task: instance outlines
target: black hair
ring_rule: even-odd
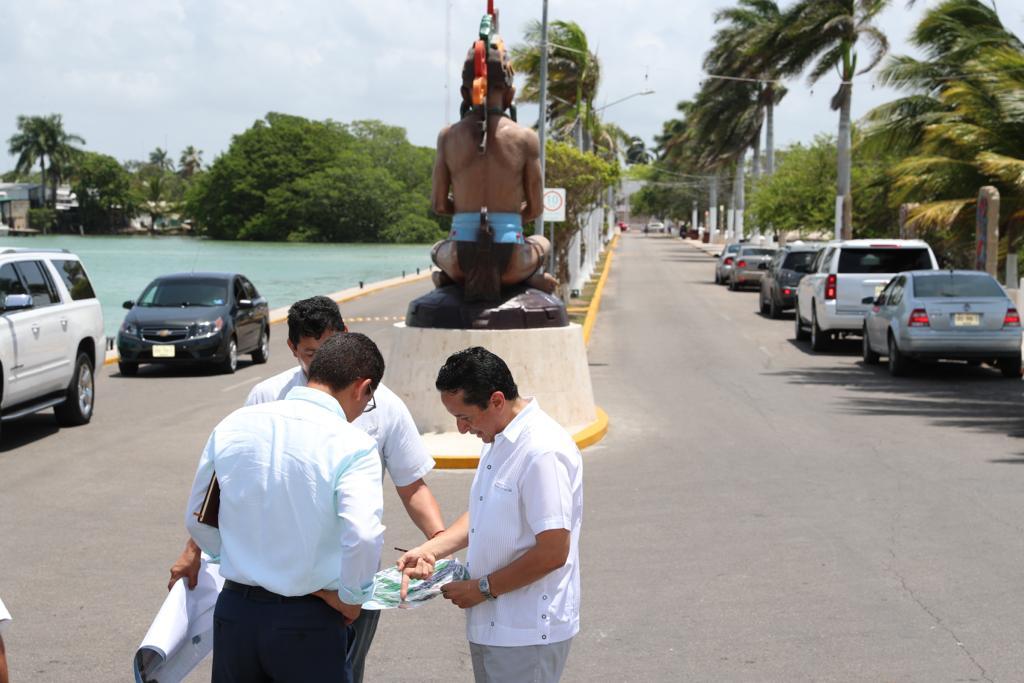
[[[324,384],[334,391],[341,390],[360,379],[370,379],[372,388],[376,389],[383,375],[385,367],[383,358],[376,344],[366,336],[360,333],[337,334],[326,340],[317,351],[309,368],[309,381]]]
[[[496,391],[502,392],[506,400],[516,400],[519,396],[517,386],[507,365],[500,357],[482,347],[472,347],[451,355],[439,371],[435,385],[439,391],[453,393],[462,390],[464,403],[486,409],[491,396]]]
[[[315,296],[295,302],[289,309],[287,318],[288,326],[288,339],[296,346],[302,337],[307,337],[319,338],[325,331],[330,330],[338,332],[344,331],[345,326],[337,303],[328,297],[324,296]]]

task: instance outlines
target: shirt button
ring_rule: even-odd
[[[490,470],[493,467],[490,465],[488,465],[486,469]]]
[[[475,528],[473,528],[472,530],[471,528],[471,533],[475,533]]]
[[[547,636],[545,635],[543,635],[541,636],[542,640],[546,640],[547,638]]]
[[[547,619],[547,615],[546,614],[542,614],[541,616],[542,620],[546,620]]]
[[[543,595],[542,598],[545,602],[548,598],[548,596],[547,595]]]
[[[483,496],[480,496],[479,499],[481,501],[483,501],[484,497],[483,499]]]
[[[490,624],[492,627],[496,624],[493,622],[494,621],[490,622]]]

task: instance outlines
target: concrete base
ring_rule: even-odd
[[[572,324],[566,327],[519,330],[460,330],[405,327],[404,323],[397,323],[394,343],[386,356],[388,360],[384,382],[405,401],[421,433],[425,434],[429,443],[447,443],[458,455],[465,451],[479,452],[479,439],[473,445],[458,436],[454,419],[441,404],[435,383],[438,371],[449,355],[472,346],[483,346],[499,356],[508,364],[522,396],[537,398],[542,408],[573,435],[597,421],[598,415],[594,402],[586,350],[580,325]]]

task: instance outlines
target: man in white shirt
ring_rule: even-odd
[[[9,683],[9,674],[5,647],[2,635],[7,626],[11,620],[11,615],[0,598],[0,683]]]
[[[390,476],[409,516],[428,539],[444,530],[443,519],[437,502],[423,478],[435,465],[425,446],[408,409],[399,397],[381,382],[374,393],[372,409],[359,416],[352,424],[376,439],[383,468]],[[336,302],[326,296],[316,296],[293,303],[288,312],[288,345],[299,365],[258,383],[251,391],[244,405],[249,406],[284,399],[292,388],[306,386],[310,363],[321,345],[335,334],[348,332]],[[368,610],[362,613],[353,625],[353,636],[349,646],[349,659],[354,683],[361,683],[367,654],[375,634],[380,615],[380,611]],[[190,539],[181,555],[172,568],[169,589],[181,577],[187,577],[189,588],[195,588],[200,564],[199,548]]]
[[[582,516],[582,458],[571,436],[538,406],[536,399],[522,398],[504,360],[479,346],[451,355],[439,372],[436,383],[442,403],[455,418],[460,433],[472,433],[485,442],[471,490],[469,508],[448,530],[402,556],[397,563],[407,578],[426,578],[433,570],[435,560],[468,547],[467,564],[472,580],[450,583],[442,588],[443,596],[467,612],[467,633],[476,681],[489,683],[552,682],[560,680],[572,639],[579,631],[580,588],[578,547]]]
[[[350,424],[367,408],[383,374],[385,364],[375,344],[362,334],[332,336],[319,349],[310,367],[307,386],[293,388],[284,400],[238,409],[214,429],[201,456],[185,515],[186,529],[205,553],[220,556],[220,573],[226,579],[214,613],[213,682],[305,681],[310,683],[352,681],[347,661],[348,625],[358,617],[361,605],[370,595],[383,541],[381,465],[374,439]],[[197,520],[214,473],[220,488],[219,523],[215,528]]]

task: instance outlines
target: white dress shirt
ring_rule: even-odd
[[[299,386],[288,393],[286,400],[240,408],[220,423],[211,434],[199,464],[185,516],[188,532],[206,554],[219,555],[222,577],[289,596],[305,595],[324,588],[337,590],[343,602],[359,605],[369,598],[383,543],[381,468],[375,441],[367,434],[348,423],[338,401],[322,391]],[[214,471],[220,487],[219,529],[199,523],[194,513],[199,509]]]
[[[435,463],[427,450],[410,413],[403,401],[381,382],[374,393],[376,409],[357,418],[352,424],[376,439],[383,466],[397,487],[407,486],[422,478],[432,470]],[[247,406],[283,399],[292,388],[306,386],[307,378],[301,367],[297,366],[265,380],[253,387],[246,401]]]
[[[6,626],[11,622],[12,618],[9,612],[1,599],[0,600],[0,634],[2,634]]]
[[[472,643],[493,646],[543,645],[567,640],[579,632],[580,587],[579,570],[579,538],[582,516],[582,457],[572,437],[531,399],[527,405],[495,439],[492,444],[485,444],[471,489],[469,508],[470,527],[467,566],[473,578],[477,579],[509,565],[536,544],[536,535],[548,530],[565,529],[571,532],[570,551],[565,565],[529,585],[474,606],[467,611],[467,638]]]

